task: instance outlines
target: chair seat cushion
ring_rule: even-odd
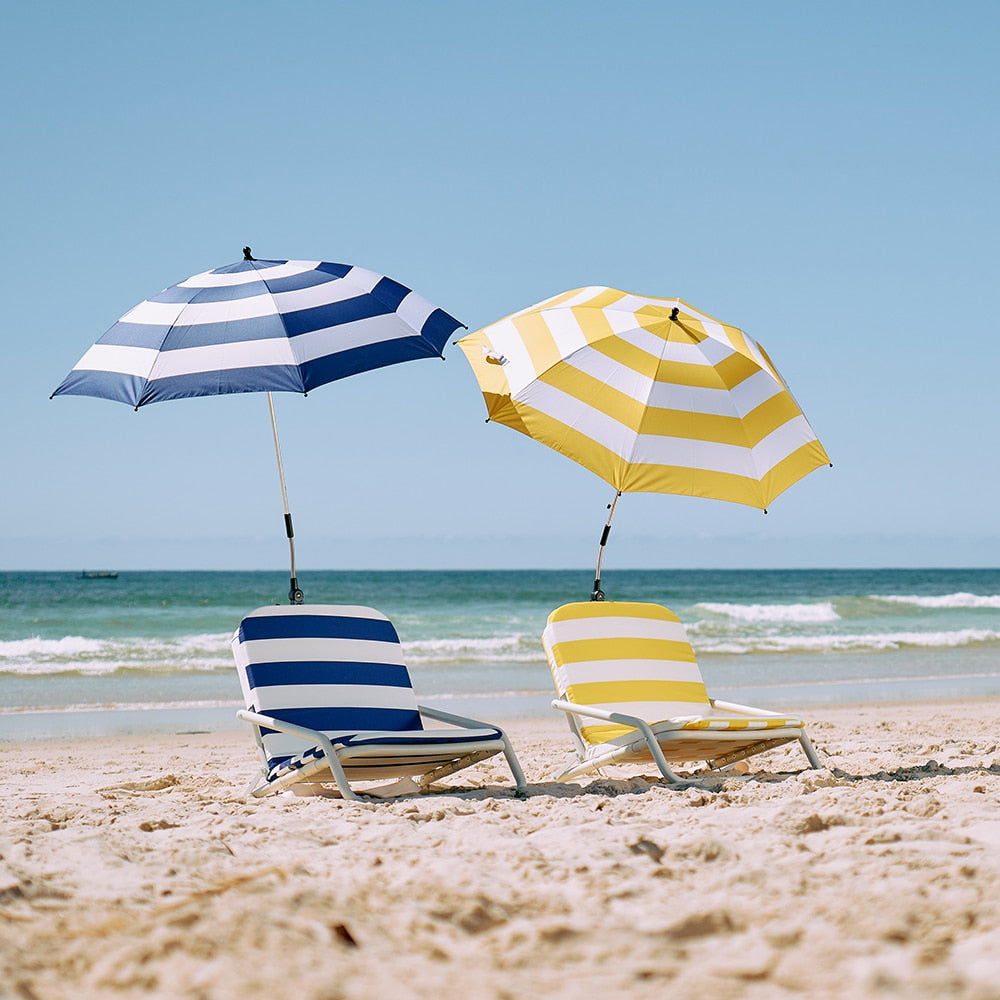
[[[704,716],[673,717],[649,724],[655,736],[674,734],[679,738],[702,731],[741,733],[749,734],[756,732],[780,729],[804,729],[804,721],[794,717],[763,715],[759,717],[743,716]],[[585,718],[580,720],[582,736],[588,744],[599,746],[609,743],[620,744],[630,742],[640,736],[634,728],[615,723],[594,722]]]
[[[417,758],[428,756],[445,759],[452,755],[448,748],[466,747],[470,744],[485,744],[503,740],[502,733],[497,728],[487,727],[479,729],[451,729],[418,730],[407,732],[364,731],[331,737],[331,741],[337,749],[349,750],[355,748],[391,749],[400,748],[400,757],[411,756]],[[300,769],[323,758],[323,750],[319,747],[313,747],[293,757],[274,758],[268,761],[267,781],[271,781],[290,771]],[[354,755],[344,754],[348,760]]]

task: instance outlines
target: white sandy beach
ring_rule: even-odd
[[[810,714],[809,731],[826,768],[809,772],[795,744],[754,759],[746,776],[704,776],[702,786],[673,791],[638,771],[619,771],[578,785],[555,785],[549,778],[571,747],[563,719],[511,723],[509,728],[531,788],[526,799],[514,798],[502,756],[451,778],[463,792],[375,803],[281,796],[249,802],[243,795],[257,763],[249,731],[100,741],[0,745],[3,816],[0,831],[0,997],[36,1000],[144,996],[190,998],[491,998],[608,996],[825,997],[1000,998],[1000,753],[995,702],[821,710]]]

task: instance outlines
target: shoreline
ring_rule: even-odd
[[[243,706],[241,701],[232,700],[222,703],[185,703],[167,706],[78,706],[0,711],[0,747],[74,739],[102,739],[120,736],[146,737],[246,731],[246,724],[236,719],[236,711]],[[422,703],[497,725],[562,718],[549,707],[554,694],[532,692],[505,697],[464,695],[432,696],[420,699]],[[970,699],[955,695],[897,700],[886,698],[843,702],[771,701],[766,698],[767,689],[750,689],[736,693],[720,688],[717,697],[771,710],[788,712],[808,720],[830,712],[875,708],[888,712],[894,708],[967,705]],[[1000,704],[1000,694],[986,692],[975,695],[976,704]]]

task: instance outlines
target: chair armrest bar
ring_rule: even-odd
[[[599,719],[627,726],[638,730],[642,735],[659,770],[672,783],[685,784],[669,766],[656,738],[648,723],[637,717],[590,707],[582,707],[560,700],[555,700],[551,703],[553,708],[572,714]]]
[[[417,704],[418,711],[429,718],[450,724],[460,728],[475,729],[475,728],[496,729],[496,726],[476,720],[446,712],[423,705]]]
[[[328,737],[323,733],[277,719],[269,716],[243,709],[237,711],[237,717],[244,721],[299,737],[318,746],[322,749],[328,765],[342,795],[347,799],[360,800],[358,795],[352,791],[336,751]]]
[[[512,745],[505,731],[499,727],[418,704],[418,710],[429,718],[459,727],[472,729],[477,728],[496,729],[501,736],[504,746],[504,754],[515,780],[516,789],[520,795],[526,794],[527,787],[525,777]]]
[[[780,713],[761,709],[736,703],[728,702],[723,700],[711,699],[712,705],[722,710],[757,717],[775,717],[790,718]]]

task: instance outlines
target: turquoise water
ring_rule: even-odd
[[[851,703],[972,698],[1000,694],[1000,570],[617,571],[604,577],[608,599],[655,600],[672,608],[685,623],[712,695],[781,710]],[[227,641],[243,615],[259,606],[286,602],[287,576],[278,572],[122,572],[117,579],[83,579],[76,573],[0,573],[0,741],[110,732],[209,730],[241,725],[233,719],[240,695]],[[309,602],[373,605],[395,622],[420,700],[453,710],[492,719],[548,714],[552,686],[539,639],[547,614],[563,602],[588,599],[593,578],[585,571],[460,571],[356,572],[310,572],[299,579]]]

